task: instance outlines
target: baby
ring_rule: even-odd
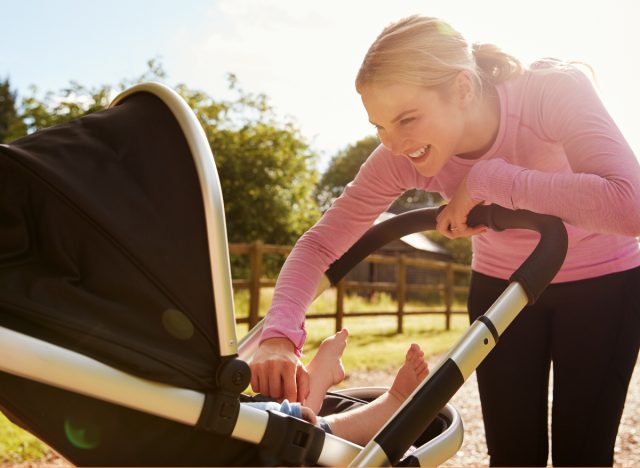
[[[389,390],[370,403],[344,412],[321,417],[317,416],[328,390],[346,377],[341,358],[347,344],[348,330],[344,329],[322,342],[316,354],[307,367],[310,379],[310,392],[304,404],[284,402],[247,403],[265,409],[273,409],[308,421],[337,436],[363,446],[379,431],[382,426],[396,411],[404,401],[425,378],[429,372],[424,353],[417,344],[411,344],[406,354],[404,362],[397,373]]]

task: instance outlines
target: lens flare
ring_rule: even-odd
[[[101,441],[101,432],[99,427],[94,423],[67,418],[64,423],[64,431],[68,440],[74,447],[86,450],[94,449],[100,445]]]

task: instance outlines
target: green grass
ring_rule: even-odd
[[[347,349],[343,358],[343,362],[347,370],[362,370],[396,368],[403,360],[407,349],[412,342],[418,343],[428,356],[441,353],[450,348],[468,326],[468,320],[466,315],[457,314],[452,316],[450,330],[445,330],[445,314],[410,316],[404,316],[403,334],[397,334],[397,318],[393,316],[349,317],[348,312],[387,311],[395,311],[398,304],[387,294],[376,293],[371,303],[362,297],[352,296],[345,301],[345,315],[342,325],[349,330],[350,336]],[[308,319],[305,326],[308,334],[303,361],[307,362],[325,337],[335,332],[335,319]],[[327,313],[335,310],[335,290],[327,290],[310,306],[308,317],[320,313]],[[246,291],[242,291],[235,295],[238,317],[246,316],[248,308],[248,295]],[[436,304],[407,303],[405,310],[440,310],[443,306]],[[260,311],[266,310],[271,300],[272,290],[263,290],[260,300]],[[239,338],[247,332],[247,324],[241,324],[236,328]],[[465,307],[461,304],[454,304],[457,310]]]
[[[49,450],[47,446],[42,443],[37,439],[11,423],[1,412],[0,414],[0,463],[7,464],[19,463],[27,461],[37,461],[43,459],[46,454]]]
[[[442,353],[455,342],[467,325],[466,317],[457,316],[452,319],[452,328],[448,331],[444,331],[444,318],[440,316],[405,317],[404,324],[404,333],[400,334],[396,333],[396,319],[392,317],[371,317],[347,319],[344,323],[345,328],[349,329],[350,335],[347,348],[343,358],[343,362],[347,370],[363,370],[397,368],[404,361],[404,357],[408,348],[411,343],[418,343],[422,348],[427,356]],[[305,348],[305,360],[313,355],[321,341],[328,335],[334,332],[334,321],[321,319],[307,324],[309,336]]]
[[[446,332],[444,315],[405,316],[404,321],[404,334],[396,334],[397,318],[392,316],[364,317],[349,317],[347,312],[382,311],[394,311],[398,305],[386,294],[376,294],[371,302],[357,296],[349,297],[345,302],[346,314],[342,325],[350,330],[349,342],[343,360],[347,372],[378,369],[395,369],[403,362],[405,353],[410,343],[415,342],[421,346],[427,356],[441,353],[450,348],[468,326],[466,315],[453,315],[451,322],[451,329]],[[11,423],[0,412],[0,463],[5,464],[42,461],[50,449],[45,445],[29,434]],[[306,324],[308,335],[303,361],[307,362],[325,337],[335,332],[335,319],[307,319]],[[328,313],[335,310],[335,290],[328,290],[313,303],[307,314]],[[248,291],[240,291],[235,296],[236,309],[238,317],[246,316],[248,308]],[[271,301],[272,290],[262,289],[260,305],[261,315],[265,314]],[[428,305],[409,302],[404,310],[442,309],[442,305],[434,304]],[[237,328],[238,337],[243,336],[247,330],[247,324],[240,324]],[[456,308],[463,308],[463,304],[456,304]]]

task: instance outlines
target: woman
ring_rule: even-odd
[[[554,465],[612,465],[615,439],[640,341],[640,250],[636,238],[640,233],[640,169],[634,154],[602,104],[588,77],[574,66],[554,60],[539,61],[526,70],[517,59],[488,44],[469,45],[461,35],[440,19],[414,16],[389,25],[368,50],[356,80],[356,88],[383,144],[371,154],[353,181],[325,215],[298,242],[280,274],[259,350],[252,364],[252,387],[265,394],[303,401],[308,391],[308,375],[298,360],[305,338],[304,313],[326,268],[354,243],[384,209],[404,191],[415,188],[438,192],[450,201],[437,219],[437,230],[450,238],[471,235],[474,255],[469,305],[471,321],[485,312],[506,286],[508,277],[532,251],[537,235],[519,230],[496,232],[465,225],[468,212],[479,202],[558,216],[565,222],[569,235],[569,250],[563,267],[538,302],[522,311],[477,372],[491,466],[546,466],[548,453],[547,414],[549,371],[553,362],[552,460]]]

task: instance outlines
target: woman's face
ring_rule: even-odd
[[[404,84],[366,86],[360,94],[371,123],[375,126],[382,144],[395,155],[408,158],[416,168],[420,174],[429,177],[435,176],[453,155],[465,152],[463,139],[465,124],[465,110],[469,101],[453,90],[445,98],[440,92],[427,88]]]

